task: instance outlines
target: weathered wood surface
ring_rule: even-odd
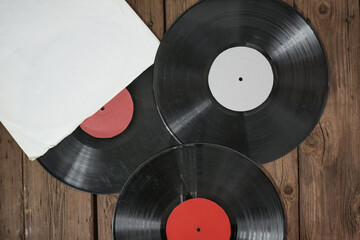
[[[328,0],[314,1],[307,0],[305,1],[297,1],[297,7],[314,26],[323,42],[328,55],[330,70],[330,89],[327,107],[319,124],[315,130],[300,148],[299,154],[300,208],[300,233],[301,239],[337,239],[341,240],[360,239],[360,94],[360,50],[359,0],[332,1]]]
[[[22,155],[22,151],[1,123],[0,124],[0,239],[24,239],[24,222],[23,199],[23,176]]]
[[[90,240],[94,239],[94,232],[93,203],[91,194],[84,193],[71,188],[61,183],[47,173],[40,165],[37,161],[30,161],[24,156],[23,164],[24,166],[24,213],[25,239],[33,240],[44,239],[73,239]]]
[[[159,39],[161,40],[163,36],[164,32],[164,0],[126,0],[129,4],[136,12],[158,38]]]
[[[287,230],[287,238],[292,240],[293,239],[299,239],[299,195],[298,172],[298,151],[296,148],[294,151],[282,158],[274,162],[266,164],[262,168],[272,181],[277,188],[282,200],[285,211],[286,216]]]
[[[2,125],[0,125],[0,239],[90,239],[94,239],[94,228],[92,212],[92,198],[90,194],[81,193],[62,184],[53,178],[41,168],[37,162],[32,162],[27,159],[21,150]]]
[[[360,98],[360,77],[359,0],[286,0],[287,3],[293,6],[305,16],[318,32],[328,54],[331,82],[328,104],[320,123],[312,134],[300,147],[278,161],[261,166],[277,187],[283,201],[286,212],[288,239],[335,239],[355,240],[360,239]],[[41,169],[38,163],[28,161],[17,145],[4,128],[0,125],[0,239],[112,239],[111,224],[117,195],[106,196],[102,195],[94,196],[76,191],[58,182]],[[181,13],[182,13],[198,0],[128,0],[129,3],[159,39]]]

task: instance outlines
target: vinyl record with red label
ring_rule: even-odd
[[[321,116],[326,103],[329,81],[326,55],[321,43],[314,30],[297,11],[282,1],[272,0],[204,0],[193,6],[177,20],[166,34],[159,47],[154,66],[154,91],[157,105],[163,119],[176,138],[183,143],[213,143],[229,147],[246,155],[257,163],[264,163],[272,161],[288,153],[301,143],[315,127]]]
[[[267,177],[256,164],[240,153],[222,146],[206,144],[192,144],[190,145],[180,145],[161,152],[144,163],[130,178],[122,190],[116,207],[113,222],[113,232],[115,240],[148,240],[152,239],[183,240],[218,240],[241,239],[285,240],[285,221],[282,203],[275,188]]]
[[[152,86],[153,69],[151,67],[135,80],[94,115],[86,120],[69,136],[38,160],[47,171],[62,182],[75,188],[87,192],[105,194],[119,192],[128,178],[147,158],[164,149],[177,144],[176,140],[171,135],[162,121],[156,108]]]

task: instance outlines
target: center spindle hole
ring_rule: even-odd
[[[239,81],[243,81],[243,78],[241,77],[240,76]]]
[[[200,232],[202,230],[199,228],[197,228],[197,232]]]

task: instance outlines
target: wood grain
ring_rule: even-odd
[[[24,239],[24,228],[23,201],[22,156],[22,151],[1,123],[0,124],[0,239]]]
[[[299,239],[299,195],[298,172],[298,149],[296,149],[284,157],[275,161],[276,162],[269,163],[261,167],[271,180],[276,187],[281,197],[285,212],[286,216],[287,232],[287,238],[293,240]]]
[[[360,54],[359,37],[359,0],[334,1],[326,0],[317,1],[303,0],[297,1],[297,6],[316,28],[324,44],[327,51],[330,69],[330,89],[327,107],[317,128],[300,148],[300,206],[301,210],[300,223],[301,239],[360,239],[360,130],[359,126],[360,116],[360,99],[359,58]]]
[[[190,7],[196,3],[200,1],[198,0],[164,0],[165,4],[165,23],[166,29],[169,29],[170,27],[180,15],[184,12]]]
[[[141,18],[158,38],[158,39],[162,39],[164,32],[164,5],[163,0],[126,0],[129,4],[134,10]]]
[[[273,162],[263,165],[262,168],[266,173],[272,181],[278,190],[281,197],[283,203],[286,216],[287,232],[287,238],[293,240],[299,239],[299,193],[298,170],[299,166],[298,157],[298,148],[297,148],[284,157],[277,160]],[[293,0],[285,0],[286,3],[293,7],[295,5]]]
[[[108,240],[113,239],[112,230],[112,222],[115,209],[118,197],[118,196],[119,195],[116,194],[112,195],[97,195],[97,202],[98,206],[97,210],[98,222],[98,240]]]
[[[25,227],[25,239],[30,240],[48,239],[55,240],[67,239],[90,240],[94,239],[94,226],[92,197],[91,194],[84,193],[71,188],[61,183],[47,173],[40,165],[37,161],[30,161],[24,156],[24,205]]]
[[[360,134],[360,89],[359,0],[286,0],[306,17],[318,32],[328,54],[331,82],[328,104],[320,123],[311,135],[299,148],[283,158],[262,167],[277,187],[282,198],[286,212],[288,227],[288,239],[314,239],[355,240],[360,239]],[[117,200],[117,195],[95,197],[72,189],[56,181],[35,162],[28,161],[12,138],[0,123],[0,239],[112,239],[111,225],[114,208]],[[198,0],[128,0],[130,4],[159,39],[162,39],[165,29],[169,28],[179,15]]]
[[[164,4],[163,0],[153,0],[149,1],[141,0],[126,0],[129,4],[137,13],[141,18],[158,38],[158,39],[162,39],[164,32]],[[119,195],[112,195],[108,196],[104,195],[98,195],[97,198],[97,235],[99,240],[105,240],[112,239],[112,220],[118,196]]]

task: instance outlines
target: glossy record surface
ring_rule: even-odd
[[[288,153],[303,141],[315,127],[324,109],[327,97],[329,80],[326,56],[319,40],[313,30],[303,18],[292,8],[281,1],[273,0],[205,0],[192,7],[177,20],[165,36],[157,53],[154,70],[154,92],[159,111],[172,133],[183,143],[202,142],[214,143],[232,148],[244,154],[258,163],[265,163],[276,159]],[[213,97],[209,89],[208,80],[209,70],[215,58],[226,49],[237,46],[246,46],[258,50],[269,60],[274,74],[274,86],[268,99],[257,108],[244,112],[231,111],[219,104]]]
[[[172,210],[183,201],[193,198],[204,198],[214,202],[224,209],[230,219],[232,235],[230,239],[275,240],[285,239],[285,224],[283,208],[276,190],[264,173],[248,158],[230,149],[221,146],[204,144],[197,144],[193,145],[181,145],[165,151],[155,156],[144,164],[128,181],[120,194],[114,216],[113,224],[114,240],[146,240],[167,239],[165,231],[167,219]]]
[[[79,128],[55,147],[38,160],[47,171],[62,182],[73,187],[87,192],[105,194],[119,192],[130,175],[148,158],[156,153],[173,145],[177,144],[176,140],[170,135],[162,121],[156,109],[152,88],[152,79],[153,69],[149,68],[131,84],[127,88],[131,95],[134,105],[134,111],[132,120],[126,130],[119,135],[109,139],[101,139],[92,137]]]

